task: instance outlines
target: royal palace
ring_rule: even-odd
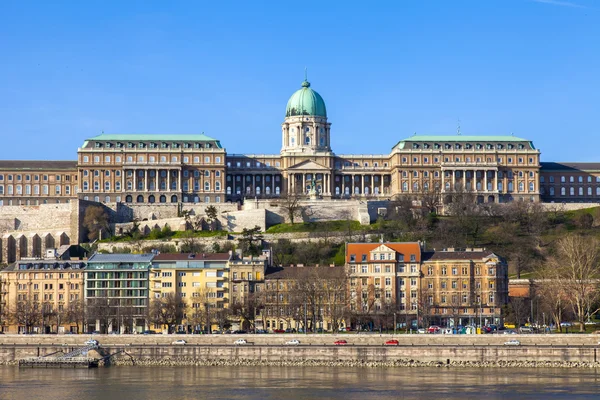
[[[47,203],[64,203],[76,198],[105,203],[216,203],[258,198],[278,197],[285,193],[314,193],[323,199],[366,198],[390,198],[398,194],[416,194],[435,190],[442,194],[462,190],[471,192],[478,202],[507,202],[515,200],[559,202],[596,202],[600,197],[600,165],[580,163],[544,163],[540,161],[540,152],[531,141],[513,136],[476,136],[458,135],[440,136],[414,135],[401,140],[386,155],[337,155],[331,147],[331,128],[324,100],[306,80],[288,101],[281,129],[282,148],[279,155],[228,154],[220,141],[202,134],[186,135],[103,134],[86,139],[77,151],[77,161],[0,161],[0,205],[35,205]]]

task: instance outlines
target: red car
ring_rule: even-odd
[[[338,340],[334,342],[334,345],[344,345],[348,344],[346,340]]]
[[[439,332],[441,328],[439,326],[433,325],[428,328],[428,333],[437,333]]]
[[[276,333],[285,333],[285,330],[281,329],[273,329],[273,332]]]
[[[398,340],[392,339],[393,340],[389,340],[385,342],[385,345],[399,345],[399,341]]]

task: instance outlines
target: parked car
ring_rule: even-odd
[[[428,328],[428,333],[433,334],[433,333],[437,333],[439,332],[441,328],[439,326],[433,325]]]
[[[172,342],[172,345],[185,345],[186,343],[186,341],[182,339],[178,339],[180,340],[176,340]]]
[[[247,343],[248,342],[244,339],[238,339],[234,341],[234,345],[246,345]]]
[[[482,327],[481,328],[481,332],[484,333],[492,333],[492,328],[489,326],[484,326]]]
[[[504,343],[504,345],[509,346],[520,346],[521,344],[519,340],[513,339],[514,340],[510,340]]]
[[[285,330],[281,329],[273,329],[273,333],[282,334],[280,333],[285,333]]]
[[[505,335],[512,334],[516,334],[518,333],[514,330],[510,329],[506,330],[502,333]]]
[[[300,341],[296,339],[291,339],[293,340],[290,340],[286,342],[285,341],[285,345],[300,345]]]
[[[425,328],[418,328],[417,331],[417,333],[421,334],[425,334],[426,332]]]
[[[398,340],[392,339],[393,340],[389,340],[385,342],[385,345],[399,345],[399,341]]]
[[[349,343],[345,340],[338,340],[334,342],[334,345],[346,345]]]
[[[562,327],[571,327],[574,325],[570,322],[561,322],[560,325]]]
[[[96,340],[94,339],[90,339],[84,342],[85,345],[89,345],[98,346],[99,344],[100,343]]]
[[[218,330],[214,330],[210,333],[213,334],[222,334],[222,331]]]
[[[142,333],[145,335],[152,334],[156,334],[156,332],[151,330],[147,330]]]
[[[519,328],[519,331],[522,333],[533,333],[533,328],[530,326],[523,326]]]

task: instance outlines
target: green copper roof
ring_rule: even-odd
[[[530,145],[531,149],[535,149],[533,143],[529,140],[509,135],[492,135],[488,136],[484,135],[415,135],[399,141],[392,147],[401,149],[404,148],[404,143],[413,142],[469,142],[473,143],[480,142],[524,142]]]
[[[463,142],[489,141],[498,142],[521,142],[519,141],[529,142],[529,140],[520,138],[514,136],[508,135],[496,136],[474,135],[414,135],[410,137],[402,140],[403,141],[428,141]]]
[[[134,141],[149,141],[153,140],[160,141],[213,141],[217,140],[203,134],[102,134],[86,140],[93,140],[98,141],[100,140],[109,141],[113,140],[118,141],[125,141],[129,140]]]
[[[301,115],[316,116],[327,117],[326,107],[323,99],[318,93],[310,88],[310,83],[306,80],[302,82],[302,88],[295,92],[290,98],[287,104],[286,111],[286,117]]]

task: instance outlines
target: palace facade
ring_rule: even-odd
[[[399,141],[387,155],[336,155],[331,147],[331,128],[324,100],[306,80],[288,101],[281,129],[281,153],[276,155],[228,154],[219,140],[203,135],[161,135],[103,134],[87,139],[77,151],[77,161],[0,161],[0,205],[34,205],[46,203],[64,203],[76,198],[104,203],[215,203],[255,198],[277,197],[290,193],[329,199],[355,198],[366,199],[387,199],[400,194],[416,195],[427,193],[449,194],[466,191],[474,195],[477,202],[543,201],[550,202],[600,202],[600,169],[596,163],[540,163],[540,152],[531,141],[513,136],[441,136],[415,135]]]

